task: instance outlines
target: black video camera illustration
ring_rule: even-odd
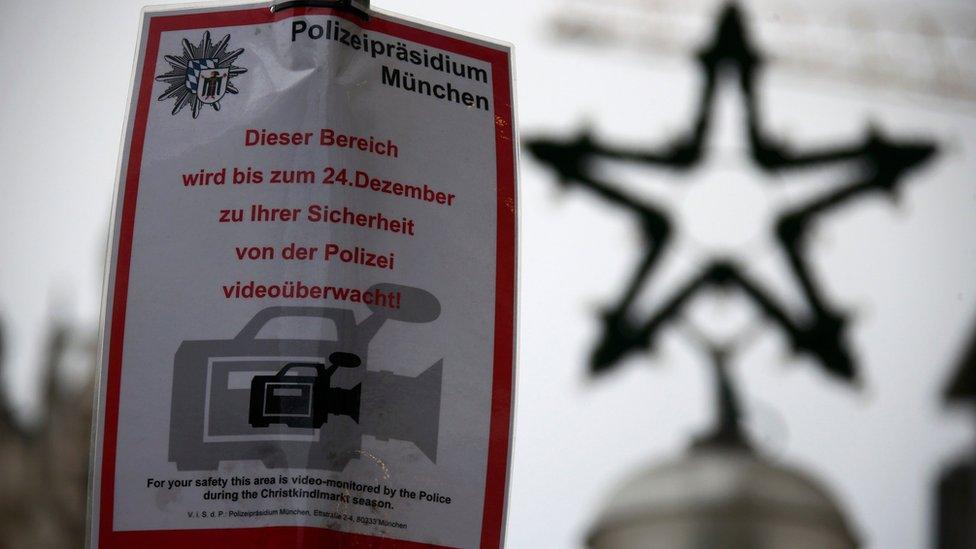
[[[341,352],[334,352],[329,355],[330,368],[326,368],[323,363],[289,363],[272,376],[256,376],[252,379],[250,393],[249,422],[251,426],[261,428],[277,423],[296,428],[319,428],[328,421],[328,414],[348,416],[359,423],[361,383],[349,389],[331,387],[331,376],[340,368],[357,368],[362,362],[356,354]],[[301,368],[314,370],[314,375],[310,376],[287,374]]]
[[[437,360],[422,368],[432,357],[399,356],[395,364],[370,364],[370,344],[383,328],[401,330],[406,335],[440,317],[440,303],[434,295],[422,289],[393,284],[377,284],[369,292],[400,295],[399,308],[368,304],[369,314],[357,320],[357,310],[314,306],[271,306],[260,310],[230,339],[183,340],[174,357],[170,418],[169,457],[179,471],[215,471],[222,461],[259,460],[268,468],[299,468],[340,471],[361,454],[364,435],[380,441],[397,440],[411,443],[433,462],[437,459],[444,360]],[[265,328],[279,319],[288,319],[292,327],[276,331]]]

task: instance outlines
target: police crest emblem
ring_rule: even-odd
[[[220,110],[222,99],[228,94],[237,94],[239,91],[232,79],[248,71],[244,68],[233,64],[244,52],[244,48],[228,51],[230,35],[226,35],[216,43],[212,43],[208,30],[196,46],[186,39],[182,41],[183,51],[181,55],[165,55],[164,60],[170,65],[171,71],[156,76],[156,80],[168,84],[167,89],[156,99],[160,101],[174,99],[173,116],[189,105],[192,117],[197,118],[205,105],[209,105],[215,110]]]

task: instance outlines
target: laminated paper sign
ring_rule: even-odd
[[[90,532],[92,547],[499,547],[502,538],[512,415],[516,264],[516,183],[510,47],[379,12],[362,15],[328,8],[292,8],[272,13],[266,4],[146,12],[143,19],[120,169],[103,331]]]

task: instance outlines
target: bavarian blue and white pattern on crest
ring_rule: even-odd
[[[186,85],[191,91],[196,92],[202,71],[206,69],[215,69],[219,65],[215,59],[192,59],[187,62]]]

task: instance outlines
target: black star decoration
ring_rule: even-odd
[[[932,143],[888,139],[878,129],[870,128],[860,142],[800,152],[766,133],[759,122],[756,82],[763,64],[762,56],[752,45],[738,8],[731,3],[722,10],[714,38],[697,56],[705,78],[698,111],[691,131],[660,150],[610,147],[599,143],[586,130],[570,141],[541,138],[527,140],[527,147],[536,159],[554,169],[563,186],[578,185],[637,217],[647,249],[620,300],[602,315],[603,333],[590,358],[593,373],[607,371],[633,351],[652,350],[663,326],[680,314],[691,299],[704,289],[738,290],[754,302],[765,318],[780,327],[786,334],[794,352],[811,355],[826,371],[850,382],[857,377],[856,365],[844,336],[847,318],[827,303],[810,270],[807,258],[809,231],[820,216],[846,203],[874,192],[887,193],[893,198],[908,172],[929,160],[937,150]],[[807,306],[805,315],[792,314],[768,291],[754,281],[733,257],[713,256],[668,297],[657,304],[646,319],[634,319],[634,300],[660,263],[662,253],[673,239],[673,226],[667,212],[656,203],[636,198],[599,177],[596,163],[610,160],[647,165],[683,172],[700,167],[706,148],[703,143],[709,132],[716,87],[727,79],[741,88],[744,105],[749,160],[762,172],[776,176],[848,162],[856,166],[852,180],[787,211],[777,212],[768,230],[788,262],[787,270],[795,279]]]

